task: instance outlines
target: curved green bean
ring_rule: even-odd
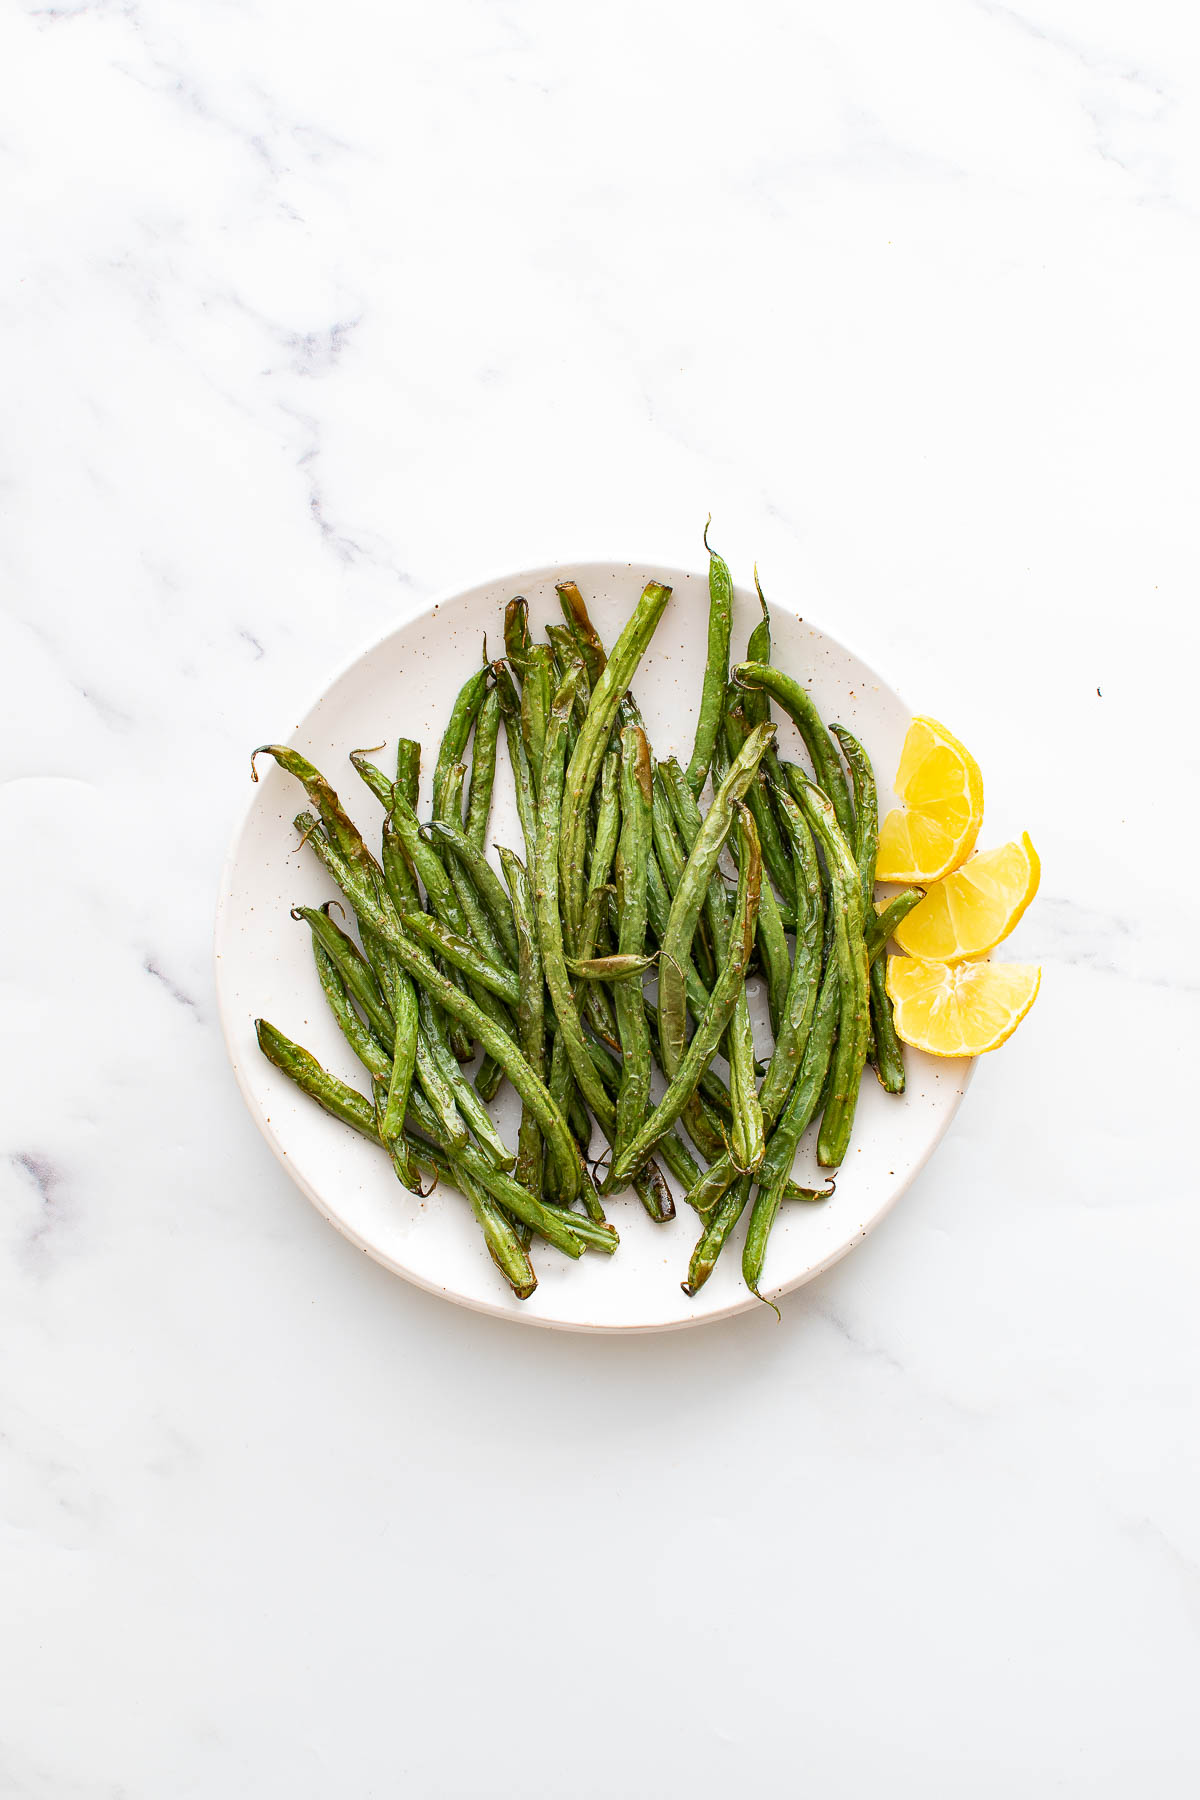
[[[754,581],[762,615],[748,636],[745,662],[771,664],[772,640],[770,613],[755,564]],[[742,704],[745,718],[750,726],[765,723],[770,717],[770,698],[761,690],[746,690],[743,695]]]
[[[833,742],[808,691],[796,680],[769,664],[744,663],[734,666],[730,676],[736,685],[751,690],[760,689],[775,699],[796,725],[810,756],[818,785],[832,802],[840,829],[850,842],[854,837],[854,823],[849,793]]]
[[[390,810],[393,788],[393,784],[377,766],[370,762],[367,750],[357,749],[349,752],[349,759],[365,784],[380,802],[386,811]],[[382,749],[382,745],[374,747]]]
[[[395,1021],[374,971],[362,953],[349,937],[332,919],[329,912],[330,902],[320,908],[294,907],[291,916],[308,924],[315,944],[320,946],[331,959],[343,981],[360,1006],[380,1043],[387,1048],[391,1046],[395,1031]]]
[[[687,1279],[681,1283],[684,1294],[695,1296],[707,1281],[730,1234],[740,1218],[749,1198],[753,1176],[746,1174],[737,1179],[717,1205],[705,1223],[691,1257]]]
[[[584,661],[590,687],[594,688],[603,672],[607,659],[603,644],[595,630],[577,584],[573,581],[556,584],[556,590],[565,621]]]
[[[269,1021],[258,1017],[254,1022],[258,1045],[267,1059],[331,1115],[374,1141],[378,1141],[375,1111],[372,1102],[324,1069],[308,1051],[288,1038]]]
[[[318,769],[298,752],[286,746],[268,744],[259,747],[252,753],[251,764],[252,779],[258,781],[255,760],[260,754],[270,754],[280,767],[300,782],[317,812],[331,842],[346,861],[356,867],[374,887],[377,876],[382,887],[382,872],[368,850],[359,832],[343,809],[336,793]]]

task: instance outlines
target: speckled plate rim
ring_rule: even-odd
[[[620,1336],[682,1330],[731,1318],[760,1308],[762,1303],[750,1294],[695,1316],[648,1322],[575,1321],[543,1317],[505,1303],[467,1295],[425,1277],[396,1260],[331,1210],[318,1189],[296,1167],[264,1114],[243,1067],[236,1045],[234,1016],[222,976],[222,948],[231,908],[232,875],[255,811],[258,790],[253,790],[240,810],[220,872],[213,938],[215,992],[223,1040],[243,1102],[278,1162],[324,1220],[356,1248],[411,1285],[473,1311],[518,1324],[604,1336]],[[593,567],[653,567],[671,586],[697,577],[697,572],[648,556],[609,558],[593,554],[579,557],[556,557],[528,567],[460,582],[431,597],[424,606],[346,656],[303,710],[291,735],[299,733],[334,687],[397,634],[419,626],[440,609],[502,585],[516,594],[553,577]],[[925,1167],[947,1133],[975,1073],[974,1061],[967,1061],[952,1103],[945,1111],[936,1130],[868,1220],[854,1234],[795,1277],[765,1290],[772,1300],[797,1291],[841,1261],[885,1219]],[[806,612],[803,620],[830,646],[855,660],[913,716],[902,694],[850,646]],[[772,604],[772,615],[789,610]]]

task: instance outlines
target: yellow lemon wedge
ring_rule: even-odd
[[[1007,1040],[1030,1009],[1038,993],[1042,971],[1037,966],[983,962],[948,964],[899,955],[889,957],[885,987],[893,1002],[896,1031],[905,1043],[934,1055],[944,1057],[977,1056],[997,1048]]]
[[[979,766],[960,741],[935,719],[917,716],[908,729],[894,786],[904,808],[888,812],[880,827],[876,874],[880,882],[927,884],[941,879],[959,867],[973,851],[983,818],[983,783]]]
[[[1028,833],[1017,841],[974,854],[956,871],[930,887],[925,896],[898,926],[894,935],[901,948],[911,956],[928,961],[954,962],[981,956],[1010,934],[1038,890],[1041,865]]]

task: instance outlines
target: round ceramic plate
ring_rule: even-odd
[[[474,1308],[544,1326],[600,1331],[667,1329],[721,1317],[758,1305],[740,1282],[740,1229],[707,1284],[694,1299],[680,1290],[699,1222],[683,1205],[672,1224],[654,1225],[631,1193],[607,1207],[622,1241],[614,1258],[591,1253],[572,1263],[545,1245],[533,1249],[539,1284],[529,1301],[514,1300],[489,1258],[463,1197],[443,1184],[423,1201],[401,1188],[384,1154],[301,1095],[258,1051],[252,1021],[261,1015],[310,1049],[331,1071],[365,1089],[365,1077],[326,1009],[313,964],[308,929],[288,916],[293,904],[318,904],[336,892],[313,856],[299,849],[292,817],[307,803],[297,784],[266,759],[223,873],[216,925],[217,990],[226,1042],[244,1098],[273,1150],[312,1203],[354,1244],[417,1285]],[[643,564],[586,561],[501,576],[439,602],[355,659],[292,730],[289,740],[327,774],[370,843],[377,840],[382,811],[346,760],[351,749],[411,736],[426,746],[420,807],[427,812],[432,765],[454,695],[480,657],[485,632],[493,656],[502,649],[503,606],[515,593],[525,594],[535,630],[560,617],[554,582],[575,578],[603,640],[611,645],[648,579],[666,580],[674,592],[634,683],[656,755],[689,758],[706,651],[707,575]],[[888,1097],[867,1070],[850,1152],[832,1198],[820,1204],[786,1203],[770,1239],[763,1289],[778,1297],[843,1257],[879,1221],[919,1171],[945,1132],[965,1089],[971,1065],[906,1050],[907,1092]],[[900,699],[865,663],[809,622],[777,608],[772,617],[775,662],[808,683],[824,718],[845,723],[863,740],[879,772],[881,809],[895,801],[885,782],[897,764],[909,714]],[[490,841],[522,846],[502,735]],[[739,655],[760,612],[754,595],[737,590],[733,650]],[[508,1142],[515,1143],[518,1102],[506,1086],[493,1109]],[[816,1180],[813,1127],[797,1161],[797,1178]],[[779,721],[781,753],[805,761],[790,721]],[[264,720],[264,736],[283,736],[277,724]]]

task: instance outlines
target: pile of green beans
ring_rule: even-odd
[[[575,582],[557,586],[564,621],[535,641],[524,598],[510,600],[503,619],[505,658],[475,669],[459,691],[434,761],[429,817],[419,816],[421,745],[400,739],[393,778],[357,749],[349,761],[385,812],[378,856],[371,850],[325,776],[293,748],[262,746],[308,795],[295,827],[344,895],[344,925],[327,905],[292,912],[309,931],[319,983],[336,1024],[368,1075],[369,1094],[346,1085],[268,1020],[255,1024],[266,1057],[332,1116],[378,1144],[410,1193],[440,1178],[464,1195],[493,1261],[519,1300],[537,1288],[530,1252],[535,1237],[570,1259],[618,1248],[603,1199],[629,1186],[656,1223],[677,1213],[664,1165],[702,1226],[682,1286],[692,1296],[703,1286],[741,1215],[749,1209],[741,1266],[746,1286],[759,1298],[771,1229],[785,1201],[821,1201],[834,1189],[797,1186],[792,1174],[799,1143],[815,1120],[817,1163],[834,1171],[846,1158],[867,1062],[888,1092],[903,1092],[904,1065],[883,980],[883,947],[921,892],[911,889],[875,909],[878,808],[870,757],[848,729],[823,723],[805,686],[772,663],[770,613],[754,572],[761,610],[742,662],[729,666],[735,590],[727,563],[710,548],[707,660],[690,760],[656,759],[631,685],[672,593],[658,581],[647,585],[610,652],[599,639]],[[488,843],[499,739],[506,745],[524,851]],[[501,1137],[487,1105],[507,1079],[522,1104],[515,1148]],[[765,980],[772,1037],[769,1049],[754,1042],[746,983],[756,973]],[[781,760],[771,702],[796,725],[811,768]]]

